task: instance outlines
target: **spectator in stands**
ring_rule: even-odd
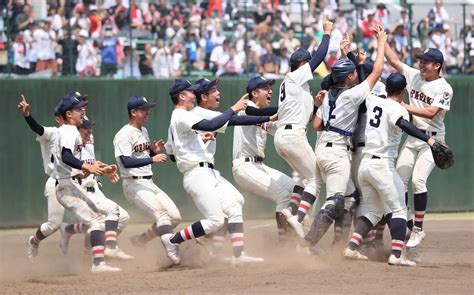
[[[199,68],[198,54],[199,44],[196,33],[194,32],[190,32],[189,37],[185,44],[186,54],[188,65],[188,69],[191,70],[195,70]]]
[[[91,25],[90,20],[86,13],[85,9],[84,4],[80,3],[78,4],[77,4],[73,13],[73,16],[70,20],[70,26],[72,27],[79,26],[80,28],[85,30],[89,32],[90,30]]]
[[[223,8],[222,5],[222,0],[209,0],[208,5],[208,7],[205,14],[208,17],[212,15],[216,11],[219,16],[223,16],[224,14]]]
[[[204,32],[203,37],[200,41],[200,47],[204,49],[205,58],[204,56],[205,67],[206,69],[210,69],[210,60],[211,54],[216,45],[212,39],[213,30],[212,29],[212,25],[211,27],[207,26],[206,28],[206,32]]]
[[[221,46],[218,46],[214,48],[211,54],[210,61],[213,65],[212,70],[216,73],[216,77],[221,75],[225,72],[224,67],[225,63],[229,60],[230,45],[230,41],[229,39],[225,39]]]
[[[38,30],[35,31],[33,37],[36,43],[37,48],[37,57],[36,72],[47,70],[51,71],[54,76],[58,70],[56,59],[54,46],[56,41],[56,33],[52,30],[50,21],[41,21]]]
[[[280,62],[278,56],[273,52],[273,48],[271,44],[270,43],[266,43],[265,47],[266,53],[260,57],[260,68],[259,72],[264,74],[263,75],[264,77],[268,79],[275,79],[280,78],[279,74],[280,70],[279,71]]]
[[[106,20],[104,24],[104,35],[101,48],[101,75],[103,76],[112,77],[116,74],[118,65],[117,50],[118,41],[113,31],[112,25]]]
[[[251,47],[249,51],[249,58],[244,60],[244,64],[245,72],[248,77],[255,77],[253,76],[259,75],[260,65],[260,61],[258,53],[255,47]]]
[[[427,45],[428,36],[430,32],[429,19],[428,17],[425,17],[419,21],[417,28],[418,38],[420,41],[422,45],[422,46],[427,48],[426,43]]]
[[[35,15],[33,10],[31,6],[27,4],[26,4],[22,6],[21,7],[21,12],[17,13],[14,19],[12,26],[12,30],[13,34],[15,34],[26,29],[30,23],[32,23],[34,20]],[[20,10],[20,7],[17,8]]]
[[[89,6],[90,16],[89,14],[90,25],[90,29],[89,33],[92,39],[97,40],[99,40],[101,36],[100,36],[102,24],[102,20],[101,17],[98,12],[98,8],[96,5],[92,4]]]
[[[439,24],[443,25],[444,24],[448,24],[449,20],[449,16],[446,10],[443,6],[443,1],[441,0],[435,0],[435,6],[430,9],[428,13],[430,15],[434,15],[434,26],[438,25]]]
[[[139,68],[139,63],[140,59],[138,55],[136,53],[130,46],[126,46],[124,50],[124,56],[121,63],[122,67],[122,77],[125,78],[140,78],[141,74]]]
[[[62,75],[66,76],[67,75],[76,75],[76,71],[75,67],[77,60],[78,56],[79,36],[80,29],[81,28],[77,27],[72,30],[71,38],[69,38],[69,30],[64,30],[63,40],[58,40],[62,47]]]
[[[144,53],[140,55],[139,65],[139,69],[141,74],[141,77],[149,77],[153,76],[153,67],[152,69],[153,64],[154,52],[153,48],[151,44],[145,44],[144,49]]]
[[[171,77],[176,78],[182,76],[184,73],[184,64],[183,59],[184,61],[184,56],[182,52],[182,46],[181,44],[177,44],[170,47],[172,65],[171,70],[172,68]]]
[[[230,48],[229,53],[229,57],[228,59],[223,66],[224,70],[224,71],[221,76],[236,76],[241,74],[242,72],[242,62],[238,57],[234,48]]]
[[[51,5],[48,11],[48,19],[51,23],[51,26],[52,30],[56,33],[57,37],[58,40],[63,38],[63,21],[64,23],[63,17],[59,14],[57,6],[53,5]]]
[[[100,64],[98,56],[98,49],[94,45],[93,41],[89,39],[89,34],[87,30],[81,29],[79,34],[78,57],[76,63],[76,71],[80,77],[88,77],[95,76],[99,74],[97,67],[101,65]]]
[[[362,34],[362,42],[364,50],[367,51],[369,50],[369,43],[373,40],[374,36],[375,33],[374,33],[373,29],[378,22],[375,18],[375,12],[376,11],[372,10],[368,12],[368,14],[367,19],[363,20],[360,27],[360,30]]]
[[[20,32],[15,38],[14,42],[12,46],[14,55],[14,68],[13,72],[18,75],[26,75],[30,74],[30,65],[28,57],[28,52],[29,54],[30,47],[29,43],[25,42],[24,33]]]
[[[116,0],[116,4],[112,6],[107,10],[109,10],[109,14],[115,19],[115,22],[118,28],[121,30],[125,28],[125,26],[129,24],[128,16],[128,12],[127,8],[123,5],[122,0]]]
[[[173,68],[172,67],[172,60],[170,50],[167,46],[164,45],[163,41],[158,39],[156,43],[156,48],[157,48],[156,52],[154,56],[153,63],[152,67],[155,78],[168,78],[172,77]]]
[[[287,33],[283,35],[280,41],[280,49],[284,48],[288,51],[286,52],[293,52],[298,48],[301,46],[300,41],[296,38],[295,37],[295,33],[293,29],[289,29]]]
[[[143,13],[144,25],[144,29],[151,32],[155,39],[156,38],[158,37],[160,18],[161,20],[161,15],[157,8],[156,4],[152,2],[151,1],[148,5],[148,11],[144,11]]]
[[[131,27],[137,29],[144,29],[144,25],[143,14],[142,10],[137,6],[136,1],[137,0],[132,0],[132,3],[129,9],[130,9]]]
[[[281,77],[284,77],[289,71],[290,73],[289,55],[289,52],[287,48],[285,47],[281,48],[280,47],[279,62],[280,60],[279,67],[279,73]]]

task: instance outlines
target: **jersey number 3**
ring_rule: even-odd
[[[285,83],[282,83],[280,90],[280,92],[279,96],[280,102],[283,102],[284,101],[286,97],[285,88]]]
[[[380,119],[383,113],[383,109],[377,106],[375,107],[374,107],[373,111],[375,115],[374,118],[369,121],[370,126],[375,127],[373,128],[378,128],[380,124],[381,120]]]

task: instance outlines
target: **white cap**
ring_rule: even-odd
[[[96,5],[92,4],[90,6],[89,4],[89,9],[90,11],[97,10],[98,10],[98,7]]]
[[[81,29],[79,35],[79,36],[87,38],[89,37],[89,34],[87,30],[83,29]]]

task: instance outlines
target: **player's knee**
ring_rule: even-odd
[[[130,218],[130,217],[127,211],[122,208],[119,209],[121,209],[120,212],[118,228],[119,231],[123,231],[126,226],[128,225]]]
[[[217,215],[215,216],[211,216],[207,219],[202,221],[202,223],[204,230],[206,234],[212,233],[217,231],[224,226],[225,222],[225,219],[223,215]]]
[[[426,180],[426,179],[417,175],[413,175],[412,180],[413,191],[415,194],[425,192],[427,191]]]
[[[59,222],[52,220],[50,220],[45,223],[43,223],[40,229],[43,234],[43,235],[48,236],[52,234],[58,230],[61,222],[59,220]]]
[[[181,217],[180,212],[176,210],[175,212],[170,212],[170,216],[171,226],[174,228],[180,223],[182,218]]]
[[[89,232],[97,230],[101,231],[105,231],[105,221],[104,217],[100,216],[97,216],[97,217],[93,219],[88,223],[89,227]]]
[[[332,219],[335,219],[342,215],[344,211],[344,196],[341,194],[337,193],[337,194],[330,196],[327,198],[325,203],[322,207],[321,211],[326,215]]]
[[[404,207],[396,208],[396,209],[392,211],[391,219],[398,218],[402,219],[407,220],[407,210],[406,206],[402,206]]]

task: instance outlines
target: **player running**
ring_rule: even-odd
[[[444,60],[443,55],[438,49],[432,48],[427,49],[424,53],[416,56],[420,61],[418,70],[410,67],[400,61],[397,55],[387,44],[385,54],[389,64],[406,77],[409,96],[409,104],[402,104],[412,116],[412,121],[414,125],[441,143],[445,143],[445,132],[444,117],[449,110],[453,95],[453,90],[446,80],[440,76]],[[415,220],[410,238],[407,244],[407,248],[414,248],[424,239],[423,222],[428,203],[427,180],[435,165],[433,156],[428,145],[424,142],[412,137],[408,137],[403,146],[397,164],[397,170],[405,185],[406,192],[411,175],[414,198]],[[408,203],[408,193],[406,193],[406,200]]]

